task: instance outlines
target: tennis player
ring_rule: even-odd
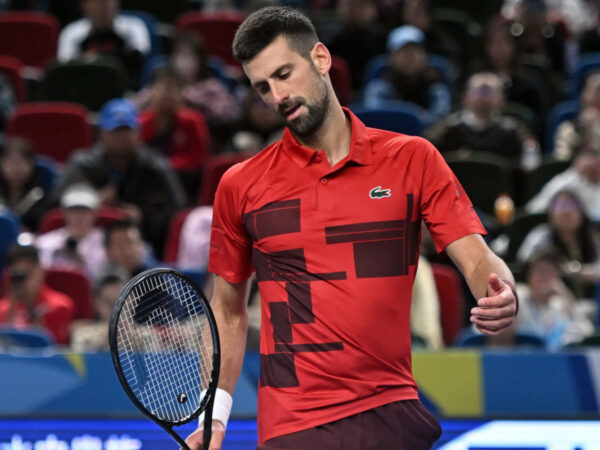
[[[471,310],[471,320],[482,333],[495,335],[511,324],[518,308],[511,271],[486,245],[481,235],[485,233],[465,192],[436,149],[425,139],[369,128],[337,101],[330,79],[331,56],[308,19],[296,10],[280,7],[266,7],[250,15],[238,29],[232,47],[254,89],[285,119],[286,127],[282,139],[250,159],[231,168],[222,179],[215,199],[209,268],[216,276],[212,305],[219,328],[222,348],[221,377],[215,405],[215,427],[210,449],[221,449],[231,405],[231,397],[241,370],[245,348],[249,278],[256,272],[262,303],[260,378],[258,397],[258,449],[428,449],[441,435],[440,425],[420,402],[411,369],[410,314],[411,292],[419,254],[421,220],[427,225],[439,251],[446,251],[466,279],[479,304]],[[186,441],[195,449],[200,449],[202,424]]]

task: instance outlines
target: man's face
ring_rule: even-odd
[[[468,108],[472,110],[476,115],[487,116],[501,109],[503,100],[502,93],[499,88],[487,83],[478,83],[468,88],[465,98],[465,103]]]
[[[139,231],[135,228],[114,230],[110,238],[107,253],[109,260],[118,264],[130,272],[135,270],[142,264],[144,256],[144,244]]]
[[[107,150],[111,155],[115,155],[123,157],[129,156],[133,154],[138,144],[138,131],[134,129],[126,127],[121,127],[114,130],[106,130],[102,132],[101,136]]]
[[[9,294],[12,299],[19,302],[30,303],[34,303],[37,299],[39,291],[44,275],[41,266],[37,263],[28,259],[23,258],[14,262],[8,269],[9,285]]]
[[[63,213],[65,220],[65,224],[71,236],[76,239],[81,239],[93,229],[96,217],[96,212],[90,208],[84,207],[63,208]]]
[[[263,100],[280,114],[288,128],[296,135],[300,137],[308,137],[314,135],[321,127],[327,114],[329,105],[329,93],[326,81],[316,68],[312,60],[307,60],[289,46],[285,37],[279,36],[255,57],[243,65],[245,72],[253,86],[261,96]]]

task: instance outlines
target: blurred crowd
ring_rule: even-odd
[[[599,0],[288,0],[179,0],[173,1],[97,0],[0,0],[0,330],[0,348],[38,339],[82,351],[106,350],[109,315],[122,287],[133,276],[149,268],[168,265],[179,268],[210,290],[210,277],[206,274],[213,198],[219,178],[228,167],[255,154],[282,135],[283,121],[250,87],[230,50],[234,30],[248,13],[263,6],[282,4],[306,10],[333,56],[330,77],[340,101],[371,125],[423,136],[435,144],[466,189],[489,232],[485,239],[511,266],[519,283],[520,311],[514,326],[499,337],[485,338],[469,326],[468,317],[475,300],[445,254],[437,254],[424,227],[411,316],[414,346],[438,350],[449,346],[533,347],[552,351],[571,346],[600,344],[600,7]],[[257,349],[260,300],[255,288],[250,303],[249,348]]]

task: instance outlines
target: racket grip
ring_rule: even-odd
[[[204,412],[203,438],[204,446],[203,444],[204,450],[209,450],[210,442],[212,435],[212,420],[214,400],[214,395],[209,402]]]

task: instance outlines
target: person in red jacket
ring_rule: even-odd
[[[39,327],[46,329],[55,340],[57,344],[68,344],[70,327],[74,317],[74,304],[71,298],[47,286],[44,282],[44,271],[39,262],[38,251],[34,246],[14,244],[9,250],[6,259],[6,286],[5,295],[0,301],[0,324],[11,325],[18,328]]]
[[[159,151],[168,158],[171,165],[178,173],[184,185],[188,188],[191,181],[196,178],[208,154],[209,142],[209,132],[203,115],[197,111],[183,106],[182,96],[183,80],[171,67],[163,67],[156,70],[153,77],[151,92],[150,108],[140,114],[142,140]]]

